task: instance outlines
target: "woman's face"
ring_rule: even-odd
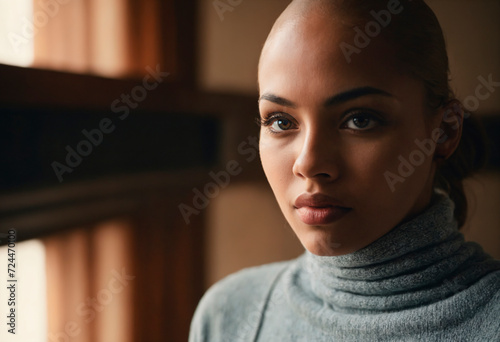
[[[428,143],[440,122],[433,118],[427,108],[423,83],[412,78],[399,68],[393,52],[381,36],[373,38],[367,47],[351,55],[352,60],[349,64],[340,47],[342,42],[355,46],[353,30],[317,15],[286,24],[269,39],[263,51],[259,67],[260,113],[263,125],[260,136],[260,154],[264,171],[285,217],[306,249],[317,255],[342,255],[361,249],[385,234],[399,223],[421,212],[430,203],[434,167],[432,151],[420,147],[424,141]]]

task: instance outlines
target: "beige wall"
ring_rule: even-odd
[[[462,100],[475,93],[475,89],[479,83],[477,79],[480,75],[486,77],[492,73],[494,81],[500,81],[500,0],[433,0],[428,2],[435,12],[443,28],[448,48],[452,81],[457,97]],[[478,113],[482,115],[487,115],[500,112],[500,88],[489,99],[481,101]]]
[[[467,180],[465,186],[469,204],[469,211],[467,223],[463,228],[463,232],[467,240],[475,241],[482,245],[486,252],[500,260],[500,177],[499,173],[485,172],[478,176]]]
[[[208,283],[212,283],[224,276],[245,267],[267,263],[275,261],[290,259],[301,254],[304,250],[292,230],[283,216],[267,183],[242,183],[234,184],[221,194],[211,205],[209,212],[209,230],[207,238],[209,253],[207,269]]]
[[[200,75],[199,82],[201,87],[208,90],[217,91],[247,93],[254,94],[257,90],[257,66],[261,48],[275,20],[291,0],[242,0],[240,5],[233,7],[233,11],[223,12],[223,21],[215,10],[212,0],[201,0],[200,5],[200,67]],[[226,4],[228,0],[221,0]],[[239,1],[233,0],[233,4]]]
[[[268,186],[262,183],[242,183],[234,182],[216,198],[208,209],[209,223],[207,254],[208,285],[226,275],[244,267],[291,258],[301,253],[303,249],[283,218]],[[242,0],[239,5],[224,13],[222,21],[211,1],[201,1],[200,16],[200,37],[199,84],[204,90],[252,94],[257,94],[256,73],[259,54],[272,23],[290,0]],[[478,82],[477,77],[492,74],[494,80],[500,81],[500,0],[434,0],[429,2],[443,26],[449,49],[453,86],[460,99],[473,95]],[[500,174],[486,173],[467,183],[469,194],[475,198],[476,208],[471,210],[471,218],[465,230],[466,238],[480,242],[488,252],[500,259]],[[500,114],[500,88],[488,99],[480,102],[479,115]]]

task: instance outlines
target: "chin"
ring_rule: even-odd
[[[338,240],[324,234],[318,234],[318,232],[310,232],[308,237],[303,237],[299,239],[304,247],[306,249],[311,253],[320,256],[338,256],[351,253],[357,250],[351,246],[342,243]]]
[[[341,248],[328,248],[323,246],[319,246],[315,245],[308,248],[306,248],[309,252],[315,255],[320,256],[338,256],[348,254],[351,252],[347,251],[346,251]]]

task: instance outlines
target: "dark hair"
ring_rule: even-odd
[[[438,20],[430,7],[422,0],[403,0],[399,2],[404,9],[398,14],[393,15],[390,24],[382,30],[382,35],[392,43],[396,48],[397,57],[410,72],[418,79],[423,81],[427,92],[429,108],[438,110],[456,98],[450,86],[449,79],[449,64],[444,35]],[[434,186],[442,189],[447,192],[455,204],[454,215],[460,228],[464,225],[467,215],[468,207],[463,185],[463,180],[473,174],[485,165],[487,151],[484,132],[480,123],[476,117],[467,113],[464,120],[462,130],[462,136],[458,147],[450,157],[439,164],[434,181]],[[348,18],[364,20],[373,20],[371,10],[379,11],[387,8],[389,0],[331,0],[337,9]]]

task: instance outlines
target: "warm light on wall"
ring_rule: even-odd
[[[157,1],[110,0],[106,1],[92,0],[46,0],[42,1],[24,0],[0,0],[0,64],[49,69],[75,73],[94,74],[114,78],[124,78],[142,75],[145,65],[155,65],[160,62],[161,28],[158,14],[161,7]]]
[[[25,242],[15,243],[14,249],[15,255],[5,246],[0,247],[0,266],[1,274],[0,278],[2,281],[0,288],[0,315],[2,318],[2,329],[0,329],[0,341],[22,341],[43,342],[47,342],[47,307],[46,284],[45,261],[45,248],[42,242],[38,240],[30,240]],[[15,268],[10,268],[15,270],[15,283],[8,283],[7,280],[8,253],[11,253],[11,257],[15,264]],[[8,327],[5,323],[11,308],[15,308],[15,335],[8,332]],[[8,306],[10,295],[10,291],[7,290],[7,284],[15,284],[14,301],[15,305]]]
[[[0,0],[0,63],[18,66],[29,66],[33,63],[34,57],[34,41],[33,39],[35,34],[33,20],[33,6],[31,0],[18,0],[14,1],[8,0]]]
[[[91,227],[78,228],[44,238],[46,254],[48,317],[48,331],[47,336],[49,341],[95,342],[110,341],[131,342],[133,330],[133,292],[135,276],[130,256],[131,226],[127,221],[118,219],[101,223]]]

